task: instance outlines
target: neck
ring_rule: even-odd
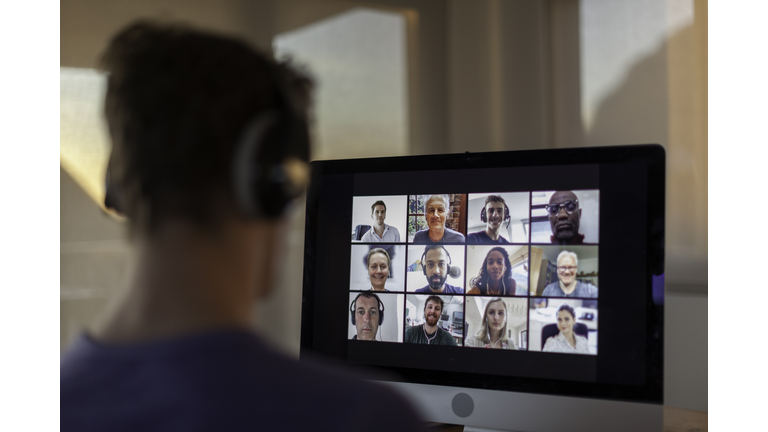
[[[501,330],[496,331],[494,330],[490,330],[489,335],[489,339],[491,343],[498,342],[498,341],[501,337]]]
[[[93,329],[93,336],[101,341],[117,343],[171,337],[210,330],[230,328],[250,328],[254,302],[268,291],[271,282],[274,236],[268,232],[275,224],[238,222],[224,225],[215,233],[207,233],[187,223],[169,223],[159,228],[154,235],[136,240],[133,259],[135,263],[130,281],[126,290],[118,294],[105,320]]]
[[[493,240],[498,240],[499,237],[498,228],[496,229],[495,230],[490,227],[487,227],[485,231],[488,236]]]
[[[573,331],[567,333],[563,333],[563,334],[568,342],[569,342],[569,344],[575,347],[575,339]]]
[[[575,278],[571,283],[570,285],[565,285],[562,281],[560,282],[561,288],[565,294],[569,294],[573,292],[574,291],[576,287],[577,281]]]
[[[488,285],[489,283],[489,289],[490,289],[497,292],[500,291],[502,285],[501,284],[501,279],[497,280],[493,280],[489,278]]]
[[[373,225],[376,230],[379,231],[383,230],[385,228],[385,224],[383,223],[384,222],[380,223],[376,222],[378,223],[374,223],[374,225]]]
[[[426,323],[425,322],[424,327],[425,331],[430,334],[435,332],[437,329],[437,325],[433,326],[431,326]]]
[[[441,240],[444,236],[445,232],[444,228],[437,230],[439,229],[434,229],[434,230],[430,228],[428,232],[429,238],[433,241],[437,241]]]

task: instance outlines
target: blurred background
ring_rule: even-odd
[[[707,313],[708,283],[707,1],[696,0],[548,0],[520,2],[496,0],[388,0],[364,1],[302,0],[135,0],[131,2],[107,2],[92,0],[61,0],[60,5],[60,162],[60,261],[60,350],[100,315],[111,296],[125,284],[130,264],[125,226],[101,211],[104,171],[109,150],[101,110],[105,77],[95,70],[99,56],[113,33],[139,18],[181,21],[203,28],[235,35],[279,56],[290,56],[311,71],[318,83],[313,129],[315,159],[326,159],[652,143],[663,144],[667,152],[665,404],[707,412]],[[283,271],[275,295],[254,313],[254,325],[282,351],[298,356],[302,272]],[[284,268],[295,269],[303,260],[304,208],[300,204],[293,213]],[[603,209],[605,215],[624,209]]]

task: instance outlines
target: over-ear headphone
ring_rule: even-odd
[[[442,248],[445,252],[449,259],[449,260],[446,272],[446,276],[450,275],[451,277],[456,278],[461,275],[461,271],[459,267],[452,266],[452,259],[447,249],[443,246],[436,246],[428,245],[425,249],[421,257],[421,265],[423,274],[427,277],[426,269],[425,258],[428,251],[437,249]]]
[[[266,58],[263,62],[275,89],[276,101],[275,108],[258,113],[246,122],[234,147],[231,170],[234,196],[239,209],[247,216],[253,218],[272,218],[280,216],[291,202],[303,192],[308,176],[308,165],[310,148],[308,127],[304,116],[300,114],[289,94],[285,81],[276,64]],[[120,192],[113,182],[111,172],[112,156],[110,156],[106,178],[105,207],[111,209],[124,214]]]
[[[361,293],[357,295],[351,304],[350,307],[351,322],[354,326],[356,324],[355,315],[355,309],[357,300],[364,294],[368,295],[369,294],[377,300],[379,309],[379,315],[378,326],[382,325],[384,318],[384,307],[383,303],[377,295],[373,293],[368,292],[366,293]]]
[[[504,203],[504,209],[505,215],[503,221],[503,222],[507,222],[506,223],[507,228],[508,228],[511,222],[511,218],[509,209],[506,203]],[[488,222],[485,208],[487,204],[482,207],[480,218],[483,223],[487,223]]]

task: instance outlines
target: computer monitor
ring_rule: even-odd
[[[518,431],[581,430],[661,430],[663,422],[663,315],[665,152],[659,145],[437,155],[314,162],[307,202],[301,344],[301,356],[324,355],[357,367],[368,368],[376,379],[398,389],[417,405],[427,421]],[[375,307],[367,314],[361,305],[369,300]],[[453,319],[444,326],[443,314]]]

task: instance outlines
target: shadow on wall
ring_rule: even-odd
[[[697,54],[690,54],[683,59],[676,58],[696,48],[697,28],[693,25],[684,28],[669,37],[650,54],[637,62],[628,72],[617,88],[599,104],[592,127],[585,134],[585,145],[598,146],[606,145],[659,143],[667,149],[666,228],[665,232],[666,256],[666,279],[668,287],[707,294],[708,254],[708,193],[707,172],[708,164],[706,87],[707,83],[706,61],[702,70],[689,60]]]

